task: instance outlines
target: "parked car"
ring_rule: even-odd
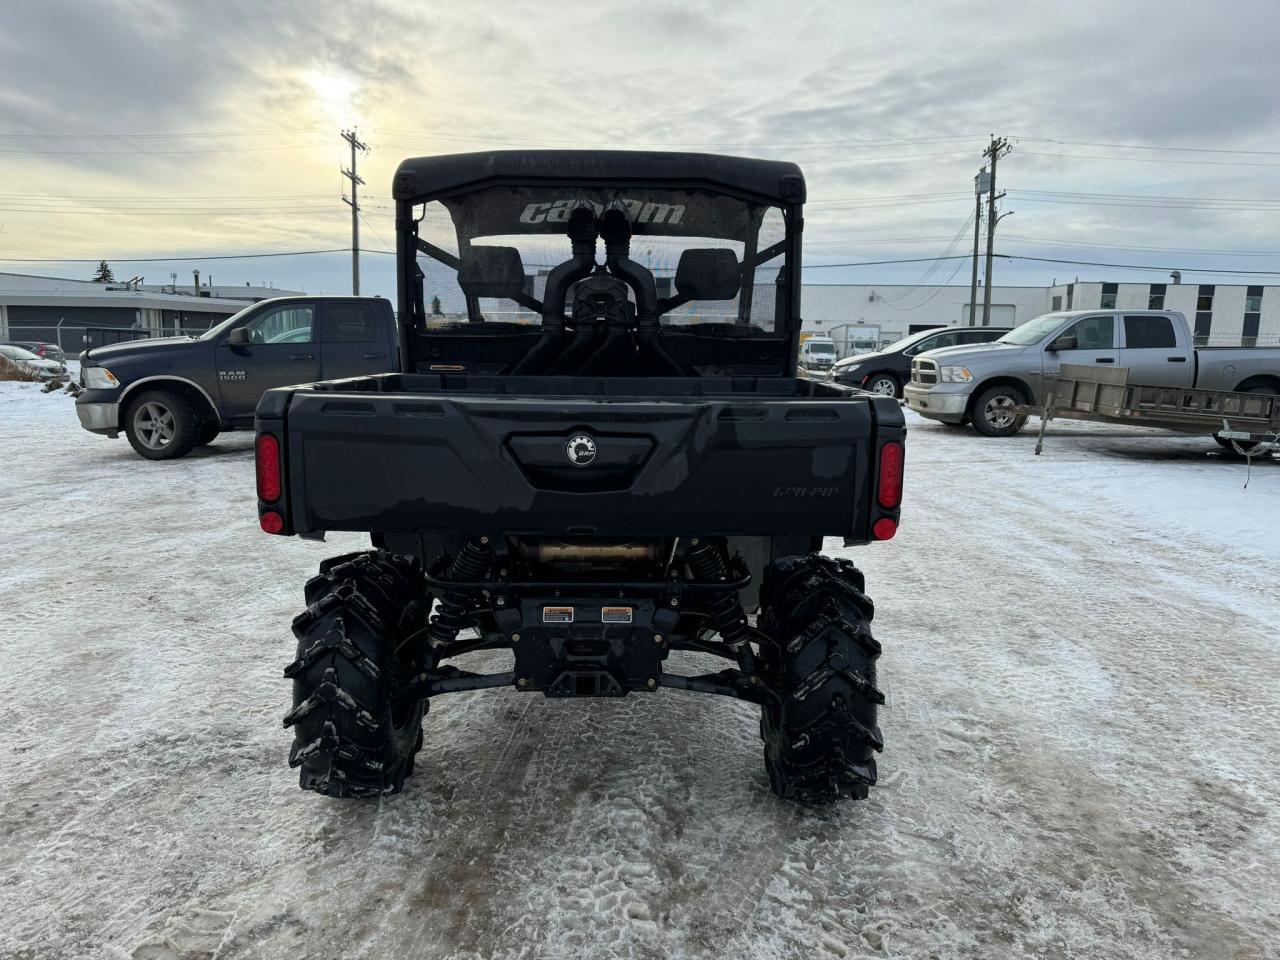
[[[26,371],[46,380],[66,375],[67,371],[64,364],[41,357],[29,350],[10,344],[2,344],[0,348],[0,357],[22,370]]]
[[[799,365],[810,378],[829,380],[837,357],[837,352],[833,339],[823,336],[809,336],[800,343]]]
[[[184,456],[195,447],[211,442],[221,431],[251,428],[257,402],[265,391],[275,387],[398,370],[398,333],[390,302],[382,298],[324,297],[285,297],[258,302],[197,337],[147,339],[92,348],[80,354],[82,392],[75,406],[83,428],[113,438],[123,431],[136,451],[146,459],[161,460]]]
[[[39,341],[20,341],[9,341],[6,345],[19,347],[29,351],[41,358],[59,363],[65,363],[66,358],[63,350],[56,344]]]
[[[971,347],[957,346],[912,359],[912,382],[905,388],[906,405],[924,417],[952,424],[970,422],[979,433],[991,437],[1015,435],[1025,425],[1026,417],[1018,414],[1015,408],[1040,402],[1045,384],[1056,379],[1062,364],[1097,364],[1128,368],[1128,383],[1147,386],[1280,394],[1280,347],[1192,347],[1192,336],[1183,313],[1165,311],[1082,310],[1046,314],[1021,325],[991,344]]]
[[[943,327],[913,333],[878,351],[861,354],[840,360],[835,364],[833,377],[838,383],[901,399],[904,385],[910,380],[911,362],[912,358],[927,351],[959,345],[973,345],[992,342],[1011,330],[1007,327]]]

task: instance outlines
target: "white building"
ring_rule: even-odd
[[[1280,342],[1280,286],[1173,283],[1107,283],[1089,281],[1054,286],[1048,290],[1050,310],[1086,309],[1164,309],[1184,313],[1194,330],[1197,342],[1211,344]]]
[[[1201,344],[1280,343],[1280,286],[1170,283],[1116,283],[1079,281],[1047,287],[993,286],[990,325],[1011,327],[1051,311],[1077,309],[1164,309],[1183,312]],[[936,326],[970,325],[969,286],[828,285],[806,284],[801,295],[804,329],[832,336],[840,349],[844,341],[858,339],[859,328],[876,330],[883,344],[911,333]],[[982,293],[980,288],[976,324],[981,325]]]

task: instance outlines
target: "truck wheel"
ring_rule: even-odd
[[[125,417],[125,432],[131,445],[138,454],[150,460],[176,459],[186,455],[196,446],[200,435],[201,421],[192,403],[180,394],[166,390],[152,390],[143,393],[130,402]]]
[[[378,550],[338,557],[321,565],[320,574],[306,584],[308,608],[293,621],[293,631],[298,640],[297,657],[283,672],[293,680],[293,708],[284,719],[284,726],[294,728],[295,738],[289,757],[290,767],[300,767],[300,787],[335,797],[361,797],[399,793],[413,768],[415,755],[422,745],[421,723],[426,702],[397,707],[394,702],[397,690],[428,665],[430,647],[414,638],[426,627],[431,606],[418,561]]]
[[[219,423],[216,421],[205,421],[201,426],[197,441],[195,446],[205,446],[212,442],[220,433]]]
[[[885,698],[875,686],[877,657],[882,649],[869,630],[874,607],[863,591],[864,577],[849,561],[814,555],[781,559],[765,570],[759,626],[769,640],[762,640],[760,670],[766,683],[782,700],[763,706],[761,726],[766,766],[772,791],[783,798],[822,803],[844,797],[864,799],[877,777],[873,752],[882,750],[883,742],[876,720],[877,707]]]
[[[896,398],[901,398],[901,387],[897,379],[890,373],[880,373],[871,377],[866,386],[867,391],[881,395]]]
[[[1009,437],[1022,430],[1026,423],[1027,417],[1014,413],[1015,408],[1027,402],[1026,398],[1017,387],[1001,385],[986,389],[975,399],[972,414],[972,424],[976,431],[985,436],[992,437]]]

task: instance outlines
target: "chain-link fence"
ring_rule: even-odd
[[[198,336],[204,329],[95,326],[61,324],[53,325],[30,325],[9,323],[6,335],[0,335],[0,343],[14,344],[51,359],[75,360],[81,352],[91,348],[149,338],[181,336]]]

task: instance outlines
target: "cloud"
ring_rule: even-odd
[[[1070,141],[1268,149],[1280,142],[1280,64],[1271,48],[1280,16],[1275,0],[1241,0],[1226,7],[1164,2],[1050,4],[915,2],[880,4],[750,2],[554,5],[523,1],[443,5],[403,2],[124,0],[91,3],[18,0],[9,4],[0,45],[0,134],[0,151],[0,161],[9,182],[36,196],[308,197],[297,201],[243,201],[261,213],[125,217],[105,198],[88,217],[35,212],[1,201],[5,243],[36,255],[63,256],[343,245],[349,225],[337,169],[346,158],[337,128],[356,123],[375,150],[364,162],[370,224],[390,237],[389,182],[398,160],[410,154],[527,145],[675,147],[794,159],[806,168],[812,199],[955,193],[935,201],[813,209],[814,262],[840,250],[828,242],[850,239],[867,259],[936,252],[944,244],[865,246],[867,239],[954,235],[972,208],[971,183],[988,132]],[[1270,196],[1278,167],[1150,162],[1215,157],[1025,141],[1001,165],[1006,188],[1195,196]],[[1280,249],[1271,216],[1242,212],[1018,202],[1015,194],[1017,234],[1140,245]],[[351,96],[326,99],[316,77],[334,78]]]

